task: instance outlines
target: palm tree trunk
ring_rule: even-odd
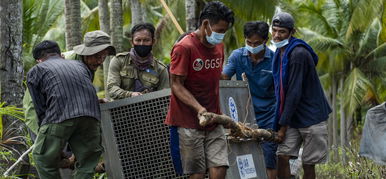
[[[196,0],[185,0],[186,19],[186,31],[189,32],[196,30],[197,21],[196,10]]]
[[[132,26],[133,26],[139,23],[143,23],[145,20],[143,15],[145,14],[143,7],[139,1],[137,0],[130,0],[131,4],[132,19],[131,20]]]
[[[361,119],[361,106],[357,107],[347,120],[346,126],[347,128],[347,138],[348,142],[352,140],[353,138],[354,133],[354,129],[356,128],[358,123]]]
[[[156,54],[157,52],[161,52],[163,48],[162,45],[162,41],[161,34],[164,29],[165,29],[167,22],[169,16],[163,16],[165,17],[161,17],[163,18],[159,20],[156,26],[155,35],[155,40],[156,38],[155,42],[156,42],[153,47],[153,53]]]
[[[122,0],[112,0],[111,3],[111,8],[110,10],[111,14],[110,18],[111,26],[111,36],[112,44],[116,49],[116,50],[118,53],[123,51],[123,26],[122,7]]]
[[[142,22],[147,22],[147,17],[146,8],[146,4],[144,3],[139,3],[141,4],[141,8]]]
[[[332,146],[332,115],[330,115],[327,121],[328,137],[328,145],[330,149]],[[327,100],[329,105],[331,106],[332,102],[332,88],[329,88],[327,92]]]
[[[351,141],[353,135],[354,127],[353,123],[354,119],[353,116],[355,113],[354,111],[354,114],[349,114],[348,118],[347,116],[346,127],[346,134],[347,144],[350,140]]]
[[[110,18],[108,4],[108,0],[100,0],[98,1],[98,5],[99,19],[100,29],[108,34],[110,34]]]
[[[72,50],[74,46],[78,45],[82,43],[81,19],[80,8],[80,0],[65,0],[65,19],[66,29],[65,33],[66,45],[66,49],[68,50]]]
[[[23,85],[23,78],[24,70],[23,72],[22,51],[22,27],[23,23],[22,18],[22,1],[8,0],[1,0],[0,3],[0,95],[0,101],[5,102],[9,105],[21,106],[24,89],[22,83]]]
[[[17,0],[0,0],[0,102],[6,102],[6,105],[14,105],[20,107],[22,103],[22,99],[24,90],[23,85],[23,80],[24,74],[22,58],[22,38],[23,20],[22,9],[23,1]],[[22,136],[22,130],[24,127],[22,123],[16,119],[3,116],[0,121],[2,126],[7,129],[14,121],[17,125],[16,127],[21,129],[14,129],[11,137]],[[24,163],[20,165],[14,176],[28,173],[29,169],[29,157],[23,157]],[[25,151],[25,146],[16,144],[9,144],[12,148],[21,153]],[[8,162],[2,164],[2,167],[12,166]],[[17,153],[13,153],[14,157],[19,157]]]
[[[341,124],[340,129],[341,148],[342,150],[342,163],[345,164],[346,162],[346,157],[345,153],[346,149],[346,141],[347,143],[346,136],[346,122],[345,117],[346,119],[345,107],[343,103],[343,99],[340,99],[340,115],[341,113],[340,119],[341,117],[340,124]],[[343,88],[344,80],[342,77],[340,80],[340,87],[341,93],[343,92]]]
[[[336,102],[337,88],[337,84],[335,76],[333,76],[332,79],[332,104],[332,118],[333,138],[332,143],[333,157],[333,161],[338,161],[339,156],[338,149],[338,124],[336,106],[337,108]]]
[[[99,19],[100,29],[108,34],[110,34],[110,18],[108,4],[108,0],[100,0],[98,1]],[[107,78],[110,60],[110,58],[106,58],[102,66],[103,68],[103,73],[104,81],[103,79],[104,84],[105,96],[108,100],[109,98],[107,91]]]

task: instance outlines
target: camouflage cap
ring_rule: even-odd
[[[96,31],[87,32],[84,37],[84,43],[73,48],[74,52],[79,55],[86,56],[92,55],[97,53],[107,48],[108,48],[109,52],[109,55],[113,55],[117,54],[115,48],[111,45],[110,40],[110,36],[106,33],[100,30],[96,30]]]
[[[290,29],[293,29],[294,27],[294,19],[291,14],[290,14],[286,12],[279,12],[273,17],[272,24],[274,26],[282,27]]]

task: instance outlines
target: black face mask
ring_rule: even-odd
[[[138,56],[143,57],[144,57],[148,56],[152,49],[152,45],[134,45],[134,49],[138,55]]]

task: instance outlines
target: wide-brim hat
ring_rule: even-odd
[[[106,33],[102,31],[98,30],[97,31],[87,32],[84,37],[84,43],[73,48],[74,52],[79,55],[86,56],[93,55],[105,49],[109,49],[109,55],[113,55],[117,54],[115,49],[111,44],[110,40],[110,36]]]

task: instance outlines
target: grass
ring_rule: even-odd
[[[351,179],[362,178],[366,179],[370,178],[379,179],[386,179],[386,166],[380,165],[367,158],[359,156],[359,150],[360,142],[362,127],[360,126],[356,128],[354,133],[354,137],[351,141],[348,148],[346,146],[345,151],[347,164],[343,164],[341,159],[339,159],[339,162],[335,162],[331,161],[325,164],[317,165],[316,168],[316,172],[317,178],[325,179],[335,179],[333,178],[340,179]],[[339,147],[339,156],[341,157],[342,151]],[[330,159],[333,155],[331,151]]]

